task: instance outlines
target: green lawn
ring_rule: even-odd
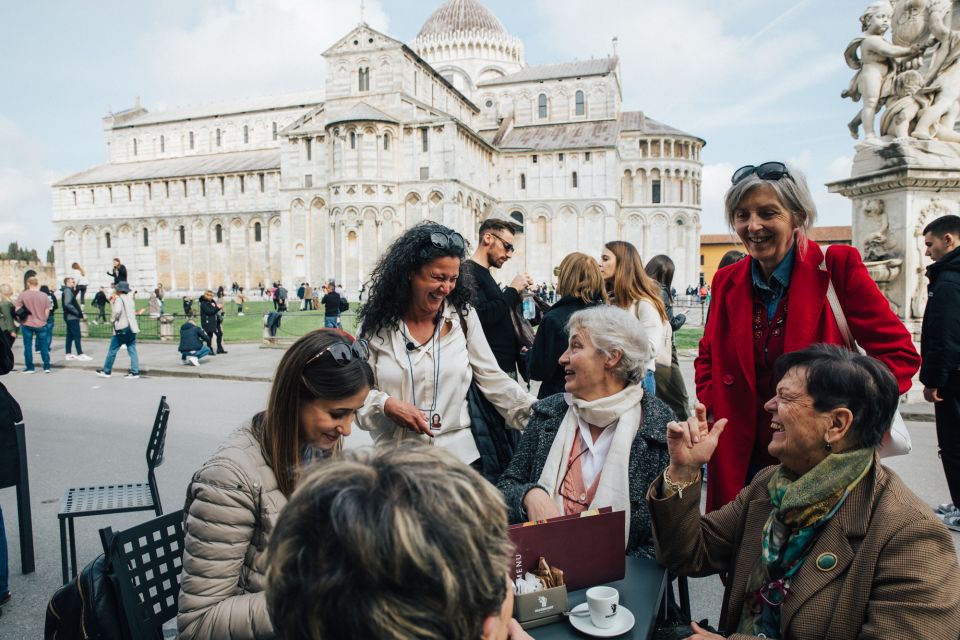
[[[675,333],[675,345],[678,351],[688,349],[697,349],[699,341],[703,336],[703,327],[684,327]]]

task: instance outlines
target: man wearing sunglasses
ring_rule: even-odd
[[[519,346],[509,312],[520,303],[521,293],[534,283],[527,273],[518,273],[506,289],[501,290],[490,272],[491,268],[501,268],[512,256],[515,250],[514,241],[515,226],[510,222],[500,219],[490,218],[480,225],[478,249],[465,264],[473,277],[477,288],[477,312],[487,340],[501,369],[516,380],[517,374],[517,359],[519,355]]]

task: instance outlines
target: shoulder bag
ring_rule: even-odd
[[[912,441],[899,409],[895,413],[890,427],[884,436],[879,451],[881,457],[890,457],[909,454],[912,449]],[[865,353],[856,343],[851,332],[841,305],[832,282],[832,276],[830,276],[827,292],[827,298],[836,321],[844,340],[846,348],[850,350]],[[820,270],[827,271],[826,261],[827,247],[824,251],[824,258],[820,265]]]
[[[126,301],[121,297],[117,298],[120,302],[123,309],[123,312],[127,319],[128,325],[125,327],[118,329],[115,322],[114,325],[114,329],[115,335],[119,343],[123,345],[130,345],[134,340],[136,335],[131,328],[128,314]]]

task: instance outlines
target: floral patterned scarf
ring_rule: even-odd
[[[761,554],[747,581],[745,602],[737,632],[753,636],[763,634],[768,638],[780,638],[781,604],[789,596],[792,579],[803,563],[824,525],[830,521],[850,493],[873,467],[874,449],[866,448],[830,455],[801,477],[781,465],[771,478],[768,485],[772,510],[763,528]]]

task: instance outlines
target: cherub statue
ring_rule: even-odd
[[[917,56],[923,51],[922,45],[904,46],[895,45],[885,40],[883,36],[890,27],[890,18],[893,10],[889,0],[882,0],[869,4],[860,19],[864,35],[853,39],[845,50],[844,57],[849,67],[857,70],[847,90],[841,93],[841,97],[850,98],[856,102],[862,99],[863,105],[860,111],[847,126],[855,140],[859,137],[859,125],[863,125],[865,139],[876,138],[875,121],[877,111],[882,99],[892,94],[892,72],[896,61]]]
[[[888,99],[885,109],[880,118],[880,135],[891,136],[898,141],[910,137],[912,126],[919,112],[930,104],[930,98],[920,93],[924,83],[922,74],[916,70],[907,70],[897,75],[894,84],[895,99]]]
[[[951,30],[947,24],[950,14],[949,5],[942,2],[932,3],[928,10],[928,29],[937,43],[926,78],[926,86],[923,92],[933,96],[932,103],[921,112],[915,129],[912,134],[916,138],[925,140],[933,138],[949,141],[957,141],[957,135],[953,130],[960,108],[957,103],[960,98],[960,32]]]

